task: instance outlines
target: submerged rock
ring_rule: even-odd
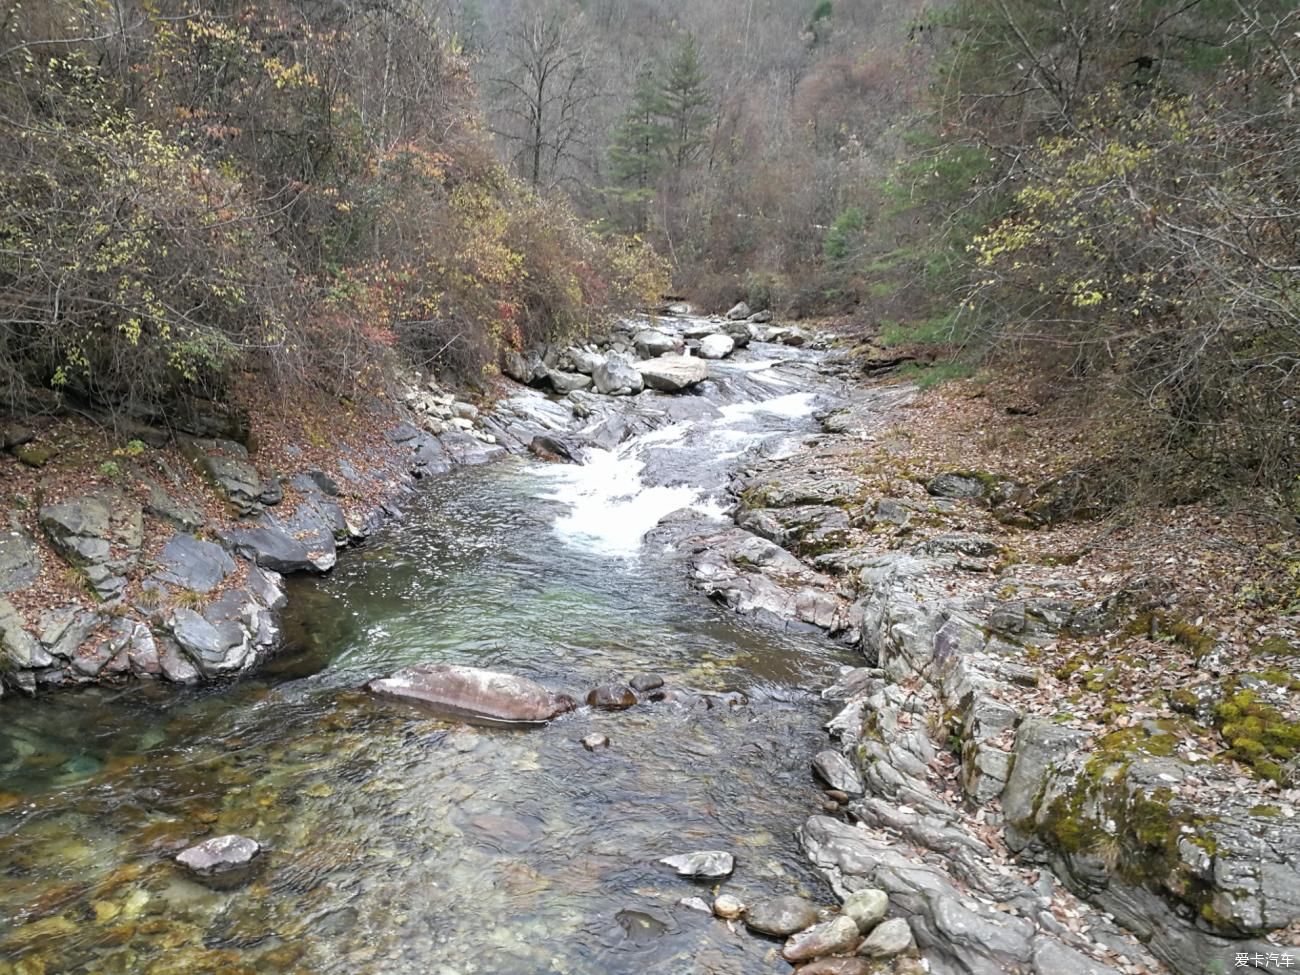
[[[235,833],[211,838],[184,850],[176,856],[176,862],[200,879],[213,886],[224,887],[238,885],[249,878],[254,861],[261,853],[263,847],[255,840]]]
[[[572,709],[577,705],[569,696],[556,693],[531,680],[513,675],[457,665],[419,665],[398,671],[389,677],[373,680],[365,686],[371,693],[425,705],[449,717],[493,724],[542,724]]]
[[[593,708],[604,710],[623,710],[633,707],[637,702],[637,698],[631,689],[625,686],[613,685],[605,685],[593,689],[586,695],[586,703]]]
[[[748,909],[744,920],[746,925],[751,931],[774,937],[788,937],[817,924],[818,914],[814,905],[802,898],[795,896],[785,896],[758,901]]]
[[[728,876],[734,871],[734,856],[724,851],[698,851],[662,858],[659,862],[674,869],[680,876],[704,879],[720,879]]]
[[[622,910],[615,915],[615,919],[627,938],[635,944],[645,944],[653,941],[667,933],[670,929],[669,924],[649,913],[635,910]]]
[[[664,686],[664,681],[662,677],[656,674],[638,674],[633,677],[629,683],[632,689],[638,693],[642,693],[660,688]]]
[[[580,742],[587,751],[593,752],[600,748],[608,748],[610,744],[610,740],[607,736],[598,734],[594,734],[583,737]]]

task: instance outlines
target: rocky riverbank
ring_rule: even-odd
[[[733,483],[733,528],[689,520],[663,526],[659,534],[691,549],[691,575],[698,589],[735,610],[783,626],[816,627],[861,649],[863,662],[824,694],[843,708],[827,727],[833,742],[813,763],[828,789],[827,811],[801,827],[800,842],[841,898],[878,888],[907,922],[931,971],[945,973],[1171,971],[1197,975],[1300,956],[1300,833],[1291,731],[1296,720],[1294,619],[1261,613],[1252,640],[1232,631],[1243,619],[1195,588],[1184,562],[1229,575],[1250,529],[1195,510],[1167,513],[1130,527],[1078,528],[1106,503],[1093,474],[990,473],[981,462],[1000,459],[974,434],[999,423],[996,410],[976,401],[936,410],[943,398],[901,385],[878,385],[821,418],[825,433],[799,451],[755,464]],[[934,442],[947,429],[966,463],[948,468]],[[1072,559],[1049,555],[1054,544],[1079,549]]]
[[[413,376],[400,404],[353,416],[347,437],[242,437],[209,428],[171,439],[144,430],[100,461],[60,449],[60,428],[12,431],[6,478],[14,527],[0,542],[0,632],[9,690],[151,677],[186,683],[248,672],[278,647],[284,573],[320,573],[399,508],[417,480],[518,452],[579,464],[647,432],[772,404],[760,361],[710,366],[754,341],[787,345],[783,389],[806,369],[810,390],[838,389],[840,403],[820,414],[821,433],[755,454],[722,452],[745,466],[732,480],[729,522],[687,508],[666,517],[646,538],[684,561],[694,587],[732,610],[776,627],[827,634],[862,655],[823,696],[839,706],[827,748],[808,757],[825,790],[822,809],[799,829],[799,841],[854,923],[804,900],[799,925],[784,924],[784,958],[813,972],[981,973],[1210,972],[1286,953],[1300,916],[1300,837],[1294,824],[1294,621],[1265,611],[1228,618],[1233,600],[1196,587],[1198,565],[1257,578],[1230,558],[1251,545],[1250,529],[1194,509],[1129,526],[1094,520],[1110,503],[1094,472],[1001,454],[968,428],[996,427],[1000,416],[984,401],[958,402],[902,384],[866,384],[852,354],[801,352],[815,337],[735,310],[727,317],[632,322],[585,346],[537,350],[506,363],[518,383],[489,407],[473,405]],[[691,904],[771,937],[772,899],[726,891]],[[640,484],[670,496],[681,474],[667,444]],[[610,736],[591,733],[580,744],[593,755],[610,751]]]
[[[579,347],[545,349],[508,357],[505,374],[540,391],[522,396],[508,384],[497,389],[482,410],[421,375],[407,376],[397,397],[339,407],[336,417],[297,417],[286,426],[254,411],[255,422],[207,405],[165,427],[143,420],[119,421],[117,434],[77,416],[0,427],[0,491],[9,522],[0,533],[0,694],[137,678],[189,683],[247,673],[277,649],[285,575],[329,572],[342,549],[362,541],[399,508],[417,481],[528,449],[548,458],[573,460],[582,443],[608,447],[683,413],[663,404],[663,397],[692,389],[709,378],[707,360],[724,358],[756,338],[800,346],[808,339],[800,330],[746,321],[733,309],[732,317],[713,321],[678,318],[679,327],[656,328],[652,319],[632,320]]]

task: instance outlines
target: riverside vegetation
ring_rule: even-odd
[[[969,973],[1219,972],[1300,962],[1299,412],[1300,14],[1286,2],[1090,3],[593,3],[424,0],[224,3],[15,0],[0,6],[0,708],[0,972],[287,971]]]

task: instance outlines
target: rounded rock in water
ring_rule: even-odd
[[[638,702],[635,694],[629,687],[617,685],[605,685],[592,689],[586,697],[587,704],[592,707],[603,710],[624,710],[632,707]]]
[[[680,876],[707,879],[720,879],[728,876],[734,871],[734,856],[724,851],[698,851],[662,858],[659,862],[674,869]]]
[[[252,839],[235,833],[211,838],[186,849],[176,856],[176,862],[187,869],[190,873],[210,884],[220,886],[238,884],[247,878],[254,861],[261,852],[260,844]]]
[[[800,897],[786,896],[758,901],[749,908],[745,917],[745,924],[749,929],[758,933],[775,937],[788,937],[812,926],[818,922],[818,914],[814,905]]]
[[[723,893],[715,899],[712,910],[714,914],[721,918],[730,920],[739,918],[745,912],[745,906],[737,897]]]
[[[648,673],[644,674],[638,674],[633,677],[629,683],[632,689],[639,693],[655,690],[664,686],[664,679],[657,674]]]
[[[580,741],[583,747],[588,751],[593,752],[601,748],[608,748],[610,744],[610,740],[607,736],[599,734],[593,734],[584,737]]]

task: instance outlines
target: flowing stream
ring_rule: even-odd
[[[716,887],[676,877],[657,858],[697,849],[730,849],[738,866],[723,888],[744,898],[797,892],[828,903],[829,893],[803,862],[791,834],[820,801],[808,767],[829,713],[816,694],[851,657],[817,634],[779,631],[739,619],[688,588],[682,553],[641,539],[665,514],[687,506],[720,517],[726,479],[751,453],[789,450],[817,430],[812,414],[821,401],[813,354],[761,347],[722,367],[697,412],[571,467],[518,458],[433,479],[412,500],[402,518],[343,559],[331,577],[294,580],[284,623],[287,648],[264,672],[236,683],[191,690],[142,683],[4,703],[0,725],[0,973],[306,972],[317,973],[788,973],[776,944],[677,904],[684,896],[711,899]],[[356,690],[368,679],[421,660],[459,662],[519,673],[578,696],[597,683],[653,671],[673,683],[711,692],[741,691],[747,704],[704,708],[645,702],[621,714],[578,710],[543,728],[523,731],[456,725]],[[177,848],[228,831],[253,836],[267,847],[261,871],[248,886],[221,893],[189,880],[169,859]],[[608,735],[611,747],[587,753],[578,740],[592,732]]]

